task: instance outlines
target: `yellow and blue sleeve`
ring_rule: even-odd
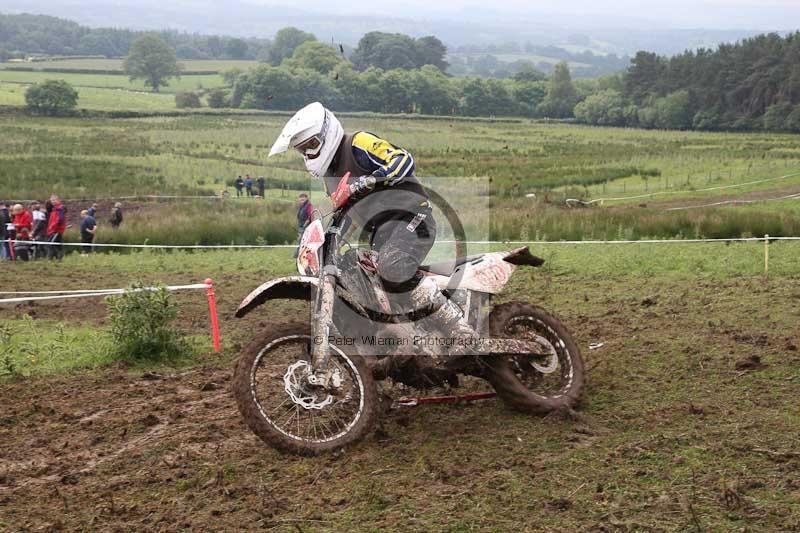
[[[387,178],[388,185],[394,185],[400,182],[406,177],[413,175],[414,169],[414,160],[409,152],[401,148],[396,147],[387,141],[367,132],[359,132],[354,135],[352,143],[355,158],[362,167],[370,170],[373,176],[381,178]]]

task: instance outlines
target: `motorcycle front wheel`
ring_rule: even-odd
[[[324,389],[310,385],[306,379],[311,367],[311,340],[310,327],[306,324],[291,324],[269,332],[252,342],[243,352],[236,364],[233,379],[233,391],[240,411],[250,429],[267,444],[283,452],[308,456],[339,450],[364,438],[374,428],[378,413],[378,398],[377,389],[370,370],[363,358],[356,354],[347,354],[333,345],[328,365],[333,372],[333,386]]]

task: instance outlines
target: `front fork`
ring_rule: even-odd
[[[337,268],[332,265],[327,265],[324,269],[322,278],[317,296],[312,326],[311,371],[307,378],[309,384],[327,389],[335,372],[329,368],[329,340],[333,318],[333,312],[335,299],[337,278]]]

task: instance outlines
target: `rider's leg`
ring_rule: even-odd
[[[388,221],[375,229],[372,240],[373,248],[378,251],[377,268],[397,314],[423,317],[414,324],[416,336],[427,333],[438,337],[419,340],[428,347],[425,351],[449,360],[474,353],[478,338],[478,333],[464,321],[462,310],[441,292],[432,278],[418,275],[418,268],[433,244],[435,237],[435,227],[433,221],[420,231],[419,225],[413,226],[414,216],[409,216],[404,219]]]

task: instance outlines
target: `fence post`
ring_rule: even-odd
[[[207,287],[206,292],[208,300],[210,320],[211,324],[213,347],[215,353],[220,352],[220,336],[217,312],[213,285],[213,281],[208,277],[204,282]]]
[[[769,235],[765,234],[764,238],[765,246],[765,256],[764,254],[765,260],[764,258],[765,275],[768,275],[769,269]]]

